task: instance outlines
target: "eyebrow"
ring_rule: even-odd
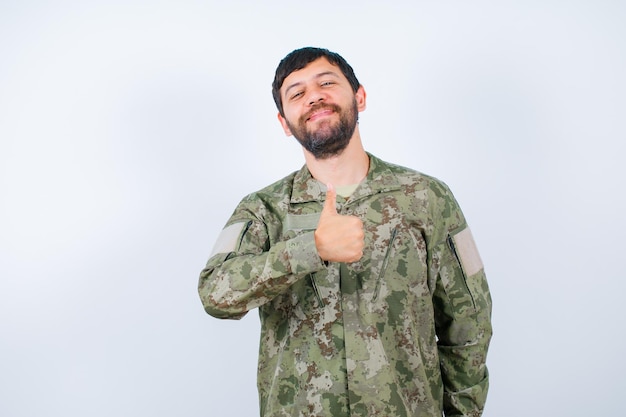
[[[340,78],[338,74],[336,72],[332,71],[324,71],[314,76],[313,79],[318,79],[328,75],[330,75],[338,79]],[[301,85],[305,83],[303,82],[296,82],[294,83],[289,85],[284,91],[285,96],[288,96],[288,92],[292,89]]]

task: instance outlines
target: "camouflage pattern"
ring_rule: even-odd
[[[385,163],[370,154],[370,168],[366,179],[348,199],[337,196],[337,210],[341,214],[358,216],[364,221],[366,248],[363,258],[356,263],[324,263],[317,254],[313,234],[325,199],[325,187],[312,178],[306,167],[276,183],[243,199],[226,225],[241,223],[241,232],[231,251],[213,254],[199,277],[199,294],[206,311],[217,318],[239,318],[258,307],[262,325],[258,369],[261,416],[334,416],[481,416],[488,389],[488,374],[485,362],[491,334],[491,300],[483,268],[471,275],[465,273],[454,245],[454,236],[468,226],[450,190],[438,180],[405,168]]]

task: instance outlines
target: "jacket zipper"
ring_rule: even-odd
[[[317,285],[314,278],[313,274],[308,274],[312,287],[314,291],[320,307],[325,307],[325,304],[322,298]]]
[[[392,231],[389,241],[388,245],[378,277],[374,291],[374,295],[372,299],[374,303],[377,299],[379,294],[381,282],[383,278],[384,273],[386,269],[391,252],[393,244],[397,235],[397,226]]]
[[[243,242],[244,237],[247,232],[253,223],[252,220],[249,220],[246,225],[245,225],[240,238],[237,250],[239,251]]]
[[[449,233],[447,237],[447,242],[449,247],[453,254],[456,260],[460,270],[463,278],[463,282],[467,291],[470,296],[474,309],[476,308],[475,301],[471,291],[467,283],[467,278],[465,270],[464,270],[452,236]]]

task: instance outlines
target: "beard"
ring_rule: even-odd
[[[344,111],[340,106],[332,104],[322,104],[314,107],[299,119],[297,126],[287,121],[287,125],[298,142],[317,159],[321,160],[340,155],[348,145],[357,125],[358,119],[358,109],[356,100],[354,100],[352,105],[349,109]],[[339,119],[334,125],[331,121],[325,120],[321,121],[317,129],[313,131],[308,129],[306,125],[306,121],[312,113],[321,109],[330,109],[339,115]]]

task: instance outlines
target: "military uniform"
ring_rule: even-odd
[[[227,223],[199,280],[199,294],[206,311],[217,318],[239,318],[258,307],[262,326],[258,368],[258,386],[262,417],[321,416],[325,417],[362,416],[481,416],[488,389],[488,373],[485,363],[491,332],[491,299],[482,264],[463,215],[451,192],[442,182],[417,172],[384,162],[370,154],[370,167],[366,178],[349,198],[336,197],[339,214],[357,216],[363,220],[365,232],[365,253],[357,263],[327,263],[321,260],[316,250],[314,235],[325,196],[325,187],[313,178],[306,167],[243,199]]]

